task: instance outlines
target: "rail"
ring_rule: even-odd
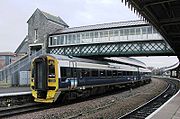
[[[165,80],[169,83],[169,84],[165,90],[160,94],[146,103],[142,105],[128,113],[120,117],[119,119],[127,119],[134,118],[143,119],[150,115],[152,113],[160,107],[174,95],[178,92],[179,89],[178,84],[179,86],[179,81],[176,81],[164,79]]]

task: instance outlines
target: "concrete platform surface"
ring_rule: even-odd
[[[23,92],[27,92],[31,91],[30,88],[31,87],[9,87],[7,88],[0,88],[0,94],[11,93]]]
[[[171,100],[161,107],[156,111],[155,112],[155,113],[147,117],[146,119],[180,119],[180,91],[176,94],[178,95],[173,96],[175,97],[171,99]]]

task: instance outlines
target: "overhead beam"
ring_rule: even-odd
[[[175,0],[154,0],[150,2],[145,2],[144,0],[144,7],[147,7],[153,5],[166,3],[171,2],[177,1]]]
[[[172,18],[160,20],[159,23],[163,26],[176,24],[180,24],[180,17],[178,18]]]

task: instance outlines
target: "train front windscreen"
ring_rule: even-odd
[[[46,98],[47,90],[47,59],[43,57],[44,58],[39,58],[34,61],[34,69],[35,73],[34,82],[34,86],[35,90],[36,90],[38,91],[37,96],[37,97],[42,98]]]

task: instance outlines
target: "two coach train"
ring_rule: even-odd
[[[86,59],[73,57],[60,55],[53,55],[47,54],[49,55],[43,55],[36,57],[33,61],[31,65],[31,84],[32,94],[36,102],[48,103],[52,103],[56,101],[62,95],[69,98],[75,98],[85,96],[96,93],[101,90],[106,91],[111,88],[121,86],[128,86],[132,84],[139,83],[147,83],[151,81],[150,72],[145,66],[140,65],[136,62],[137,63],[132,63],[115,61],[109,60],[103,61]]]

